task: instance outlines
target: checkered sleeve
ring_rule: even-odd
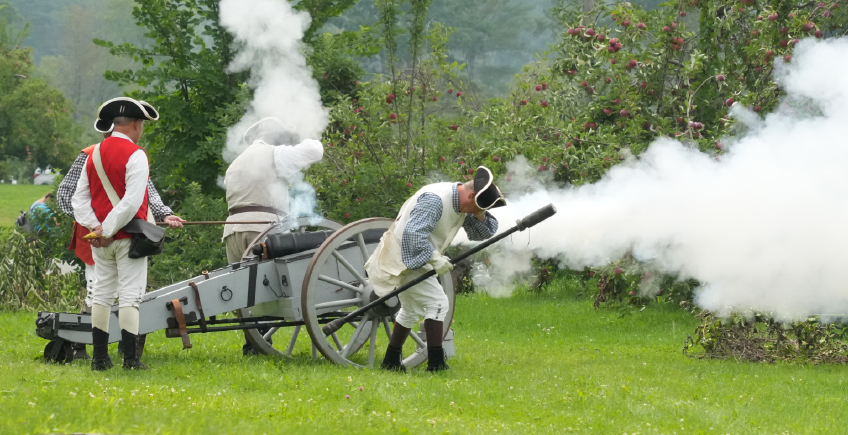
[[[70,168],[57,189],[57,201],[61,210],[73,219],[74,218],[72,202],[72,198],[76,190],[77,184],[88,156],[84,153],[80,153]]]
[[[420,195],[415,206],[410,213],[410,217],[404,229],[401,241],[402,260],[408,269],[415,270],[425,265],[430,259],[434,248],[428,239],[442,215],[443,207],[441,197],[431,193],[425,193]]]
[[[171,208],[164,204],[154,186],[151,180],[148,180],[148,196],[149,200],[148,203],[154,217],[155,221],[160,222],[164,221],[165,217],[174,214]]]
[[[483,222],[479,220],[471,214],[467,215],[464,221],[463,226],[468,236],[469,240],[478,241],[487,239],[493,236],[497,232],[498,226],[498,222],[496,218],[487,211],[486,214],[486,218]]]

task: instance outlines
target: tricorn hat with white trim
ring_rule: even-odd
[[[474,177],[475,201],[476,205],[482,210],[487,210],[507,205],[506,204],[505,198],[498,188],[494,183],[494,177],[491,171],[487,168],[483,166],[479,166]]]
[[[107,133],[112,131],[114,127],[113,120],[117,117],[126,117],[130,118],[155,121],[159,119],[159,114],[153,106],[146,102],[126,97],[119,97],[107,101],[98,108],[97,115],[97,119],[94,125],[95,130],[101,133]]]

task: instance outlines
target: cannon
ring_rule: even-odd
[[[166,337],[182,339],[184,349],[192,348],[190,335],[245,329],[248,341],[262,354],[290,357],[304,328],[311,339],[313,358],[319,353],[336,364],[355,367],[373,366],[378,348],[381,352],[391,335],[394,316],[401,306],[395,297],[373,307],[329,335],[322,333],[322,325],[342,318],[377,299],[363,266],[393,219],[369,218],[343,226],[327,219],[302,218],[273,224],[256,238],[240,261],[145,294],[139,308],[140,316],[139,335],[164,330]],[[49,340],[44,350],[45,361],[68,362],[73,358],[72,343],[92,344],[90,314],[57,312],[39,312],[36,322],[36,335]],[[403,362],[407,367],[414,367],[424,362],[427,358],[425,335],[412,333],[411,337],[416,347]],[[451,303],[446,321],[449,326],[453,317],[455,296],[450,274],[438,277]],[[113,305],[110,323],[110,342],[120,341],[118,306]],[[452,354],[452,330],[446,328],[445,347]]]

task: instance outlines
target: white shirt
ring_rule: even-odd
[[[146,153],[139,149],[131,155],[126,165],[126,174],[125,178],[126,186],[125,194],[118,203],[109,213],[102,223],[98,220],[91,205],[91,194],[87,171],[83,170],[80,176],[72,201],[72,205],[76,221],[91,230],[102,224],[102,237],[107,238],[112,237],[122,228],[127,225],[140,208],[147,190],[147,184],[149,176],[149,167]],[[129,137],[119,132],[113,132],[112,136],[132,141]],[[86,158],[86,168],[91,157]]]
[[[264,183],[260,184],[246,174],[237,172],[232,174],[228,169],[228,176],[225,180],[228,196],[234,192],[248,193],[252,196],[256,196],[256,201],[250,201],[255,204],[267,204],[282,208],[284,212],[288,212],[289,198],[288,188],[293,177],[305,168],[322,159],[324,150],[321,142],[313,139],[307,139],[294,146],[280,145],[273,146],[273,162],[247,161],[240,161],[239,164],[246,164],[261,174],[264,179]],[[227,218],[227,222],[267,221],[274,221],[278,219],[274,213],[254,212],[248,212],[232,215]],[[269,226],[265,224],[242,224],[238,225],[224,225],[223,239],[235,232],[262,231]],[[256,158],[252,153],[244,152],[235,160]],[[265,169],[273,166],[274,178],[264,177]],[[239,204],[227,204],[231,207],[237,207]],[[266,146],[264,142],[258,141],[256,143]]]

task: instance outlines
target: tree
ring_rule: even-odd
[[[240,118],[250,94],[245,84],[247,73],[229,73],[227,68],[234,56],[233,38],[219,22],[219,2],[215,0],[138,0],[138,6],[132,10],[137,23],[148,30],[144,35],[154,42],[148,49],[131,43],[118,44],[101,40],[95,42],[110,49],[113,55],[130,57],[143,65],[138,70],[108,71],[106,77],[123,85],[133,85],[139,88],[130,95],[144,99],[158,108],[163,117],[152,124],[146,135],[154,182],[174,193],[178,187],[195,181],[205,193],[220,192],[217,182],[218,176],[223,174],[225,165],[221,155],[228,128]],[[351,0],[322,2],[299,2],[295,7],[311,11],[313,26],[318,26],[331,17],[341,13],[352,4]],[[310,36],[318,27],[310,27]]]
[[[111,69],[118,70],[134,67],[132,59],[117,59],[109,54],[108,50],[93,44],[93,38],[113,39],[143,46],[147,43],[142,36],[142,30],[134,24],[131,14],[132,8],[132,0],[82,0],[75,4],[54,12],[55,24],[62,36],[57,43],[60,51],[54,55],[42,55],[39,64],[39,69],[52,85],[62,90],[75,107],[75,117],[89,135],[85,143],[92,143],[100,137],[91,127],[97,108],[104,101],[122,95],[122,88],[117,83],[106,80],[103,76],[104,71]]]
[[[63,168],[72,161],[77,151],[79,130],[73,123],[71,105],[60,91],[49,86],[44,80],[32,77],[34,71],[31,49],[18,46],[26,37],[29,26],[20,24],[20,19],[8,3],[0,3],[0,161],[6,162],[0,169],[3,178],[13,175],[22,181],[30,181],[35,166]]]

